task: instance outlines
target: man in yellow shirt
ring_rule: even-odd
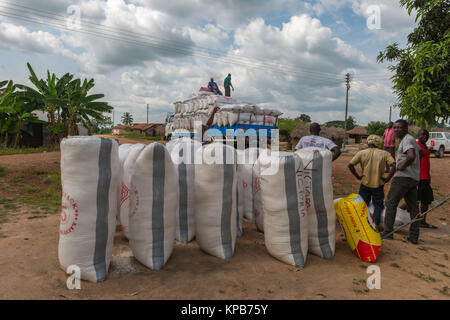
[[[368,206],[372,198],[375,209],[373,218],[379,230],[380,228],[381,218],[381,214],[384,207],[384,184],[388,182],[391,179],[395,172],[395,161],[391,155],[386,151],[379,149],[381,138],[376,135],[370,135],[367,140],[369,148],[358,152],[352,159],[349,164],[348,167],[352,173],[361,183],[359,193]],[[358,163],[361,165],[362,172],[361,176],[356,172],[355,167]],[[383,176],[387,165],[389,165],[389,174],[385,179]]]

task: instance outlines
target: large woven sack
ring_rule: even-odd
[[[63,140],[61,144],[61,163],[62,203],[58,256],[61,267],[65,270],[72,265],[79,266],[81,273],[81,279],[96,282],[105,281],[111,259],[117,211],[117,191],[119,180],[119,167],[118,146],[116,140],[94,137],[70,137]]]
[[[136,259],[146,266],[157,271],[163,267],[171,255],[175,239],[176,223],[176,213],[178,209],[178,173],[166,148],[158,143],[152,143],[141,152],[136,162],[131,181],[130,211],[129,218],[129,236],[131,249]]]
[[[195,151],[202,147],[200,143],[191,139],[186,137],[183,137],[169,142],[166,146],[171,156],[175,166],[178,172],[179,204],[176,214],[176,240],[186,244],[195,237],[195,163]]]
[[[238,182],[238,186],[239,202],[242,208],[239,212],[243,212],[243,217],[251,221],[254,221],[253,181],[253,167],[260,153],[260,149],[252,147],[253,148],[247,148],[242,154],[238,155],[238,162],[237,164],[238,168],[241,172]]]
[[[119,157],[119,162],[120,166],[119,173],[119,180],[118,189],[117,191],[119,195],[121,195],[120,194],[122,190],[123,181],[124,169],[124,164],[130,152],[132,145],[133,144],[121,144],[118,149]],[[118,196],[117,198],[118,204],[119,209],[121,205],[121,198],[122,197]],[[117,213],[120,214],[120,212],[118,209]]]
[[[332,169],[332,154],[330,151],[311,147],[298,150],[296,152],[303,161],[304,171],[305,197],[305,203],[309,227],[309,252],[326,259],[332,259],[335,252],[335,240],[336,217],[333,200]]]
[[[255,165],[255,170],[259,172],[261,193],[265,241],[266,248],[271,255],[283,262],[302,268],[304,267],[308,250],[308,224],[304,204],[305,203],[303,180],[303,165],[299,156],[292,153],[284,153],[272,152],[268,154],[264,151],[259,158]]]
[[[119,221],[123,232],[126,237],[129,238],[129,223],[130,201],[130,197],[131,179],[135,164],[137,159],[139,155],[146,145],[139,143],[131,146],[127,157],[124,163],[123,168],[123,174],[121,187],[120,198]]]
[[[201,149],[197,150],[196,159],[195,192],[196,239],[201,249],[207,253],[226,260],[230,260],[234,252],[236,238],[238,219],[236,212],[236,164],[235,148],[218,143],[214,143],[205,146]],[[232,159],[227,163],[226,154]]]

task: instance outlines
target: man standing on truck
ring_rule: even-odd
[[[296,150],[308,147],[315,147],[323,149],[327,149],[331,151],[333,155],[332,161],[336,160],[340,156],[341,152],[339,147],[335,143],[329,139],[319,136],[321,129],[319,123],[311,123],[310,127],[310,131],[311,135],[302,137],[295,148]]]
[[[230,97],[230,86],[234,92],[234,88],[231,82],[231,74],[228,74],[228,75],[224,80],[225,96]]]
[[[208,88],[214,93],[219,95],[223,95],[219,88],[218,87],[218,86],[216,82],[215,83],[213,78],[211,78],[209,83],[208,84]]]

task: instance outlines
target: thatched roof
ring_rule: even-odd
[[[331,140],[339,146],[343,143],[345,135],[345,130],[341,128],[321,126],[320,136],[327,138]],[[291,134],[291,142],[294,147],[302,137],[310,135],[309,125],[300,125],[294,129]]]
[[[347,134],[352,135],[357,135],[368,136],[367,128],[362,126],[357,126],[352,129],[347,131]]]

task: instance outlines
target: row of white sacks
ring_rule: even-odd
[[[269,126],[276,126],[278,118],[277,116],[267,115],[261,115],[250,113],[238,113],[221,110],[214,115],[213,124],[219,127],[232,126],[237,123],[242,124],[251,124]],[[187,113],[180,115],[174,117],[174,129],[182,129],[191,130],[195,129],[195,122],[201,122],[202,125],[206,125],[207,121],[209,120],[210,114],[207,112],[200,112],[194,113]]]
[[[335,254],[335,221],[331,177],[331,152],[311,149],[305,149],[295,153],[267,153],[257,149],[236,150],[232,147],[217,143],[203,146],[187,138],[178,139],[164,146],[155,142],[147,146],[139,144],[118,146],[114,140],[92,137],[73,137],[62,140],[61,149],[62,157],[61,166],[63,194],[59,246],[59,261],[65,271],[70,264],[80,266],[82,279],[96,282],[105,280],[111,259],[115,225],[117,215],[136,259],[151,269],[160,270],[171,256],[175,239],[186,244],[195,238],[201,249],[207,253],[229,261],[233,255],[237,236],[242,236],[242,219],[256,220],[258,229],[265,232],[265,245],[270,254],[281,261],[303,268],[308,252],[330,260]]]
[[[198,95],[181,102],[174,102],[175,114],[195,113],[201,111],[207,111],[210,113],[215,106],[219,106],[224,111],[238,113],[238,112],[245,113],[252,113],[258,115],[268,115],[277,116],[281,115],[281,112],[275,109],[264,109],[252,104],[243,102],[239,102],[232,98],[218,95]]]

